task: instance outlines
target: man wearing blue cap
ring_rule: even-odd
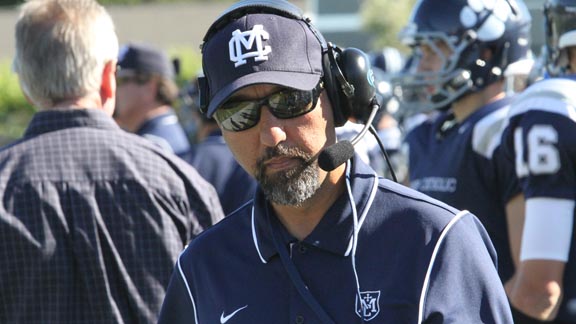
[[[465,211],[460,211],[415,191],[381,178],[356,155],[338,164],[349,153],[336,141],[335,126],[345,123],[349,108],[360,109],[373,106],[374,98],[373,79],[367,56],[355,48],[341,50],[326,42],[296,7],[284,1],[250,0],[236,3],[217,20],[208,31],[202,47],[204,77],[201,83],[201,94],[208,116],[215,117],[227,143],[241,166],[256,178],[259,184],[254,199],[194,240],[179,258],[164,301],[159,323],[368,323],[512,323],[509,306],[495,267],[496,255],[486,232],[476,217]]]
[[[175,69],[173,64],[165,53],[149,45],[140,43],[124,45],[120,50],[117,75],[117,105],[114,117],[119,125],[126,130],[142,136],[150,140],[159,146],[185,159],[189,159],[191,152],[190,142],[175,113],[171,107],[178,97],[179,90],[174,80],[175,76]]]

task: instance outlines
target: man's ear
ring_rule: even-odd
[[[111,117],[115,108],[116,86],[116,61],[112,60],[107,62],[104,67],[102,76],[102,80],[100,88],[100,96],[103,110],[107,112]]]

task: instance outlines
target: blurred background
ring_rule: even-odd
[[[149,43],[164,49],[173,57],[180,61],[181,70],[178,80],[179,86],[183,86],[197,74],[200,68],[200,55],[199,46],[205,32],[216,17],[234,1],[230,0],[98,0],[107,8],[114,19],[121,44],[136,41]],[[342,47],[356,47],[368,52],[377,52],[386,47],[396,48],[403,53],[409,51],[398,42],[397,35],[407,20],[415,0],[293,0],[292,2],[302,8],[328,40]],[[0,0],[0,145],[6,144],[21,136],[34,110],[25,100],[19,89],[17,77],[11,70],[11,62],[14,46],[14,26],[17,16],[17,7],[23,0]],[[532,12],[533,22],[533,52],[539,54],[543,39],[543,22],[541,11],[544,0],[528,0],[527,3]]]

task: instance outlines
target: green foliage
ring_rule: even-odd
[[[23,133],[35,110],[33,106],[27,102],[19,87],[17,75],[11,71],[11,63],[8,59],[0,62],[0,146],[22,136]],[[178,85],[181,86],[196,76],[201,68],[201,58],[198,50],[191,47],[179,47],[168,50],[170,57],[180,59],[180,73],[177,80]]]
[[[34,107],[27,102],[19,87],[17,75],[11,71],[11,62],[7,60],[1,60],[0,65],[0,144],[4,144],[21,136],[23,133],[34,111]]]
[[[103,5],[118,5],[134,4],[157,3],[175,3],[179,2],[183,3],[186,2],[190,3],[205,2],[230,2],[234,0],[99,0],[97,1]],[[18,5],[24,2],[24,0],[0,0],[0,7],[5,6],[13,6]]]
[[[201,56],[199,50],[195,49],[191,47],[176,47],[168,49],[168,53],[171,58],[178,58],[180,62],[180,73],[177,78],[177,82],[179,86],[183,86],[187,82],[194,78],[198,74],[201,69]]]
[[[365,30],[374,36],[373,48],[382,48],[386,46],[396,47],[402,51],[407,51],[406,47],[402,45],[398,38],[398,34],[408,21],[411,10],[415,3],[415,0],[365,0],[362,5],[361,12],[363,18]]]

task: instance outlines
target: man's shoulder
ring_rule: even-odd
[[[252,201],[250,201],[245,204],[209,228],[205,230],[192,240],[182,255],[184,259],[198,260],[207,257],[211,258],[213,257],[224,258],[227,257],[220,252],[224,251],[229,251],[232,246],[234,250],[253,247],[251,215]]]
[[[484,157],[491,159],[495,151],[501,142],[501,137],[507,121],[507,117],[509,113],[510,106],[507,99],[505,102],[497,103],[496,102],[495,107],[486,106],[486,111],[481,114],[478,119],[474,121],[471,134],[471,146],[474,151]]]
[[[513,101],[509,114],[510,118],[533,112],[542,112],[559,115],[570,119],[576,123],[576,92],[573,90],[576,89],[576,81],[559,78],[557,79],[548,79],[537,82],[528,88]]]
[[[190,165],[176,156],[157,147],[142,137],[119,130],[102,129],[89,127],[75,127],[53,131],[24,138],[0,150],[0,161],[4,161],[3,171],[7,171],[7,165],[13,165],[12,169],[17,168],[50,178],[54,177],[63,180],[73,176],[82,181],[84,176],[88,179],[112,180],[117,179],[137,178],[156,179],[151,184],[160,179],[192,179],[201,178]],[[39,165],[43,168],[33,167]]]
[[[461,211],[445,203],[418,191],[385,179],[380,179],[379,186],[381,193],[376,199],[375,203],[382,206],[376,208],[385,208],[390,212],[389,215],[400,217],[404,217],[409,214],[416,221],[421,221],[424,219],[436,220],[443,224],[451,219]]]

